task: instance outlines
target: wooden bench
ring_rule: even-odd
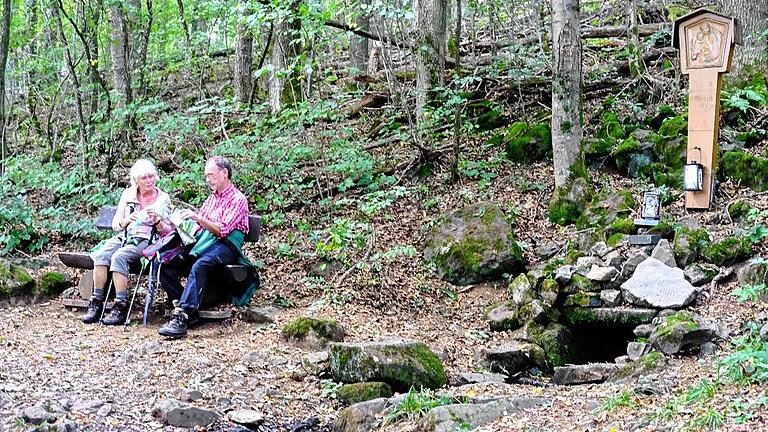
[[[61,262],[67,267],[89,270],[81,276],[79,283],[80,299],[64,299],[63,304],[67,307],[87,307],[92,292],[93,270],[94,264],[88,252],[60,252],[58,256]],[[244,265],[233,264],[223,266],[212,271],[209,277],[210,282],[219,286],[231,286],[245,283],[249,276],[250,269]],[[112,221],[117,209],[113,206],[105,206],[100,209],[96,222],[97,229],[104,230],[112,230]],[[261,224],[261,217],[254,215],[249,215],[249,231],[244,242],[257,242],[260,236]],[[204,295],[204,306],[220,303],[223,298],[221,291],[218,295]],[[206,311],[200,310],[200,318],[227,318],[232,315],[224,316],[218,311]],[[135,261],[130,268],[130,273],[137,276],[141,269],[139,261]],[[258,273],[253,275],[258,282]],[[110,301],[106,306],[112,306]]]

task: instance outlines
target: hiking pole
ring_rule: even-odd
[[[148,284],[147,295],[145,300],[143,320],[143,325],[147,325],[149,310],[154,301],[154,297],[156,288],[159,284],[159,271],[162,264],[160,260],[160,254],[158,250],[150,263],[150,272]]]
[[[127,325],[129,324],[130,320],[130,316],[132,308],[140,283],[142,274],[143,274],[144,270],[147,266],[147,260],[142,260],[142,266],[140,270],[137,278],[137,282],[131,299],[127,313],[126,318],[124,325],[124,329],[127,329]]]
[[[106,305],[110,295],[113,283],[113,279],[110,275],[110,282],[109,282],[107,290],[104,297],[104,304],[102,308],[101,315],[99,319],[99,323],[103,323],[102,322],[106,309]]]

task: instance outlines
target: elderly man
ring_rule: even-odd
[[[232,182],[232,170],[230,162],[226,158],[217,156],[209,159],[205,165],[206,182],[213,192],[206,200],[198,213],[188,210],[183,211],[182,217],[196,222],[199,227],[195,236],[197,240],[191,250],[182,254],[161,268],[160,279],[163,287],[173,301],[175,306],[169,321],[158,330],[160,334],[167,337],[185,337],[190,317],[195,318],[203,292],[207,289],[208,275],[214,266],[237,263],[240,258],[242,246],[249,228],[248,221],[249,210],[246,196],[235,188]],[[180,283],[180,276],[187,276],[186,287]]]

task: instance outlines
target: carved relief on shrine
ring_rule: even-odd
[[[674,45],[680,49],[681,71],[686,74],[695,69],[713,69],[719,72],[725,72],[730,70],[732,54],[732,45],[739,42],[740,36],[734,19],[719,14],[704,10],[699,10],[675,22],[674,35]]]

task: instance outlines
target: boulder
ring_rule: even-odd
[[[231,422],[251,428],[259,427],[264,420],[264,417],[262,413],[258,411],[246,409],[241,410],[234,410],[227,413],[227,417]]]
[[[314,350],[319,350],[325,348],[329,342],[339,342],[343,341],[345,334],[343,327],[335,320],[324,318],[300,317],[285,325],[282,330],[282,335],[283,339],[291,342],[301,347]]]
[[[600,292],[600,298],[603,303],[606,307],[618,307],[622,302],[622,298],[620,290],[608,289]]]
[[[541,324],[545,324],[550,321],[556,321],[559,316],[559,312],[555,309],[545,304],[540,300],[536,299],[529,303],[521,306],[518,311],[518,316],[521,322],[528,322],[532,321]]]
[[[572,277],[576,269],[574,266],[570,265],[560,266],[555,272],[554,279],[559,285],[566,285],[571,282]]]
[[[474,373],[471,372],[467,373],[461,373],[456,376],[451,385],[459,386],[471,384],[490,383],[504,383],[507,379],[506,375],[495,373],[486,373],[488,372]]]
[[[331,345],[330,354],[330,365],[331,375],[334,380],[346,383],[352,383],[370,381],[380,381],[388,384],[395,390],[401,392],[408,391],[411,387],[420,388],[438,388],[446,384],[447,378],[439,357],[428,348],[425,344],[411,341],[383,341],[381,342],[355,343],[336,343]]]
[[[710,243],[702,247],[701,254],[706,261],[719,266],[728,266],[737,262],[743,261],[750,257],[752,253],[752,244],[748,237],[729,237],[719,241]]]
[[[390,386],[385,383],[379,382],[364,382],[360,383],[346,384],[341,386],[335,391],[338,398],[343,404],[350,405],[379,398],[388,398],[392,396],[392,390]]]
[[[645,253],[640,250],[634,250],[622,267],[621,274],[621,280],[624,281],[630,278],[634,273],[638,265],[647,259],[649,257]]]
[[[668,362],[666,357],[661,353],[657,351],[651,351],[641,357],[637,360],[623,366],[613,375],[609,381],[616,381],[620,382],[635,379],[648,374],[653,373],[666,366]]]
[[[615,268],[616,270],[621,271],[622,265],[624,261],[619,252],[614,250],[608,253],[603,259],[606,265]]]
[[[348,407],[340,412],[338,417],[330,430],[334,432],[370,432],[378,430],[381,416],[388,403],[387,399],[382,398],[372,400],[355,404]]]
[[[20,417],[27,423],[38,425],[44,423],[53,423],[62,414],[43,403],[39,403],[30,407],[24,408],[21,412]]]
[[[620,274],[617,269],[613,267],[608,267],[593,265],[590,270],[586,275],[587,278],[593,281],[598,282],[610,282]]]
[[[467,285],[499,277],[505,273],[512,273],[524,267],[522,250],[516,241],[511,226],[502,210],[494,203],[478,203],[458,210],[441,217],[427,236],[424,259],[434,263],[439,277],[448,282],[460,285]]]
[[[568,307],[570,306],[593,307],[598,307],[602,306],[602,301],[599,293],[591,292],[585,292],[584,291],[569,295],[565,299],[564,306]]]
[[[572,361],[574,357],[571,332],[569,328],[561,324],[552,322],[539,335],[534,338],[534,342],[544,350],[546,360],[549,367],[562,366]]]
[[[309,353],[302,357],[301,364],[307,373],[318,376],[323,376],[328,374],[330,370],[329,351],[320,351],[318,352]]]
[[[563,293],[570,294],[576,293],[582,291],[599,291],[601,287],[590,280],[585,276],[578,274],[574,274],[571,279],[570,284],[564,287],[562,290]]]
[[[242,317],[243,321],[256,324],[269,324],[274,322],[279,312],[277,308],[269,306],[264,307],[250,306],[244,310]]]
[[[695,228],[692,224],[687,227],[681,227],[675,230],[673,245],[673,250],[677,264],[681,267],[685,267],[695,262],[698,258],[702,248],[709,243],[709,234],[705,229]]]
[[[69,287],[70,283],[69,276],[60,272],[50,271],[41,275],[37,284],[38,288],[38,292],[48,296],[56,296],[60,294]]]
[[[652,252],[651,257],[656,259],[660,261],[669,267],[676,268],[677,264],[675,260],[675,255],[673,249],[668,240],[662,238],[655,247]]]
[[[619,367],[613,363],[593,363],[589,364],[573,365],[560,367],[556,367],[552,381],[557,385],[571,385],[600,383],[607,380],[618,371]]]
[[[695,263],[685,268],[684,273],[685,278],[694,286],[698,287],[708,283],[719,273],[719,269],[715,266],[710,264],[703,264]]]
[[[753,259],[740,268],[737,273],[737,277],[740,285],[751,285],[768,284],[768,261],[761,259]]]
[[[591,247],[589,251],[590,255],[600,258],[602,258],[613,250],[604,242],[598,242]]]
[[[637,267],[632,277],[621,285],[622,293],[625,300],[634,305],[661,309],[668,308],[682,308],[694,301],[698,294],[698,290],[685,280],[683,271],[678,268],[672,268],[654,258],[648,258]]]
[[[529,302],[536,298],[534,288],[530,280],[526,274],[520,274],[509,284],[508,288],[512,297],[512,301],[515,305],[520,306]]]
[[[649,338],[654,328],[655,327],[651,324],[641,324],[636,327],[633,331],[633,333],[636,337],[641,338]]]
[[[672,355],[684,350],[693,349],[698,349],[703,343],[716,341],[719,338],[718,333],[718,327],[700,316],[687,311],[681,311],[662,318],[658,318],[658,323],[655,323],[655,327],[650,336],[650,341],[654,348],[660,351],[666,355]]]
[[[4,259],[0,259],[0,298],[14,297],[34,294],[35,282],[34,280],[25,269]]]
[[[560,291],[560,287],[558,283],[553,279],[548,278],[543,280],[539,288],[539,296],[542,302],[546,305],[552,307],[554,306],[557,300]]]
[[[532,367],[537,367],[541,369],[546,367],[546,358],[543,349],[537,345],[531,343],[513,340],[506,342],[501,345],[494,348],[484,348],[480,351],[478,361],[479,365],[493,372],[505,374],[509,376]]]
[[[545,243],[537,246],[535,250],[536,255],[541,259],[546,260],[556,255],[560,251],[560,247],[555,243]]]
[[[501,399],[483,403],[471,403],[444,405],[431,409],[424,418],[419,421],[416,430],[420,432],[454,432],[458,430],[472,430],[483,426],[496,420],[500,417],[512,415],[517,412],[530,408],[546,406],[550,402],[540,398],[522,398],[518,399]]]
[[[520,327],[521,323],[518,313],[518,307],[512,302],[504,302],[504,303],[493,306],[488,312],[486,316],[491,331],[499,331],[514,330]]]
[[[627,355],[630,360],[635,361],[651,351],[652,347],[649,343],[637,342],[630,342],[627,347]]]
[[[577,258],[576,267],[576,273],[586,276],[589,272],[592,267],[597,266],[604,266],[604,262],[600,258],[593,256],[586,256]]]
[[[214,411],[187,405],[172,399],[165,399],[156,403],[152,410],[152,416],[171,426],[186,428],[191,428],[206,427],[217,421],[219,417]]]

